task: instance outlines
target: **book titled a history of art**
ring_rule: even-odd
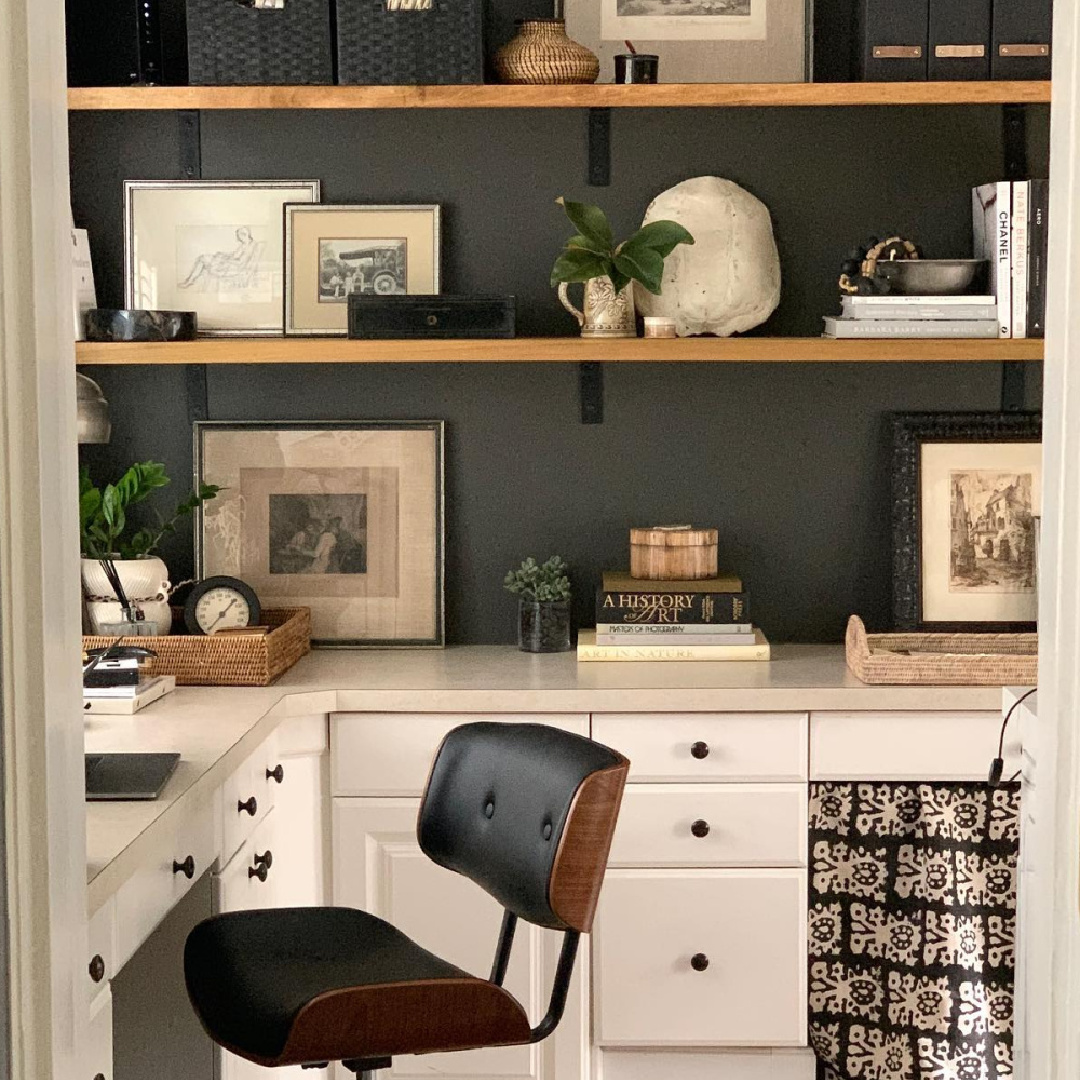
[[[749,623],[742,583],[739,578],[729,575],[694,581],[650,581],[635,579],[624,573],[606,572],[596,600],[596,624],[673,625],[701,624],[719,627]]]

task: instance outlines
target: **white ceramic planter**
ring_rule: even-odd
[[[165,636],[171,631],[172,615],[168,597],[171,585],[165,563],[155,555],[131,560],[115,559],[114,564],[127,597],[144,613],[156,636]],[[93,559],[83,558],[81,562],[83,590],[92,631],[100,634],[102,625],[118,623],[123,617],[121,606],[99,562]]]

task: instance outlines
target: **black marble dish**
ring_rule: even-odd
[[[197,335],[197,314],[193,312],[116,309],[92,309],[85,313],[85,340],[97,342],[149,342],[194,340]]]

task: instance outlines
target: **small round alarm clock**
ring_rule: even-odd
[[[213,576],[200,582],[193,587],[186,601],[184,615],[186,625],[190,633],[211,635],[220,630],[253,626],[259,624],[261,613],[259,601],[254,591],[244,582],[230,576]]]

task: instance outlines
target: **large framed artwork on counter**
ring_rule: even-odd
[[[199,577],[223,574],[241,578],[252,586],[266,606],[311,608],[313,645],[347,647],[382,646],[441,647],[444,643],[444,507],[443,503],[444,425],[442,421],[362,422],[203,422],[195,424],[194,447],[196,482],[220,485],[219,497],[202,509],[196,524],[196,561]]]
[[[1037,620],[1037,538],[1042,496],[1041,413],[1016,413],[931,413],[897,414],[891,418],[893,450],[893,541],[894,621],[898,630],[1015,632],[1034,631]]]
[[[196,311],[200,333],[215,335],[276,335],[281,333],[284,280],[282,224],[283,210],[286,203],[317,203],[320,198],[320,181],[131,181],[125,181],[125,306],[138,309]]]

